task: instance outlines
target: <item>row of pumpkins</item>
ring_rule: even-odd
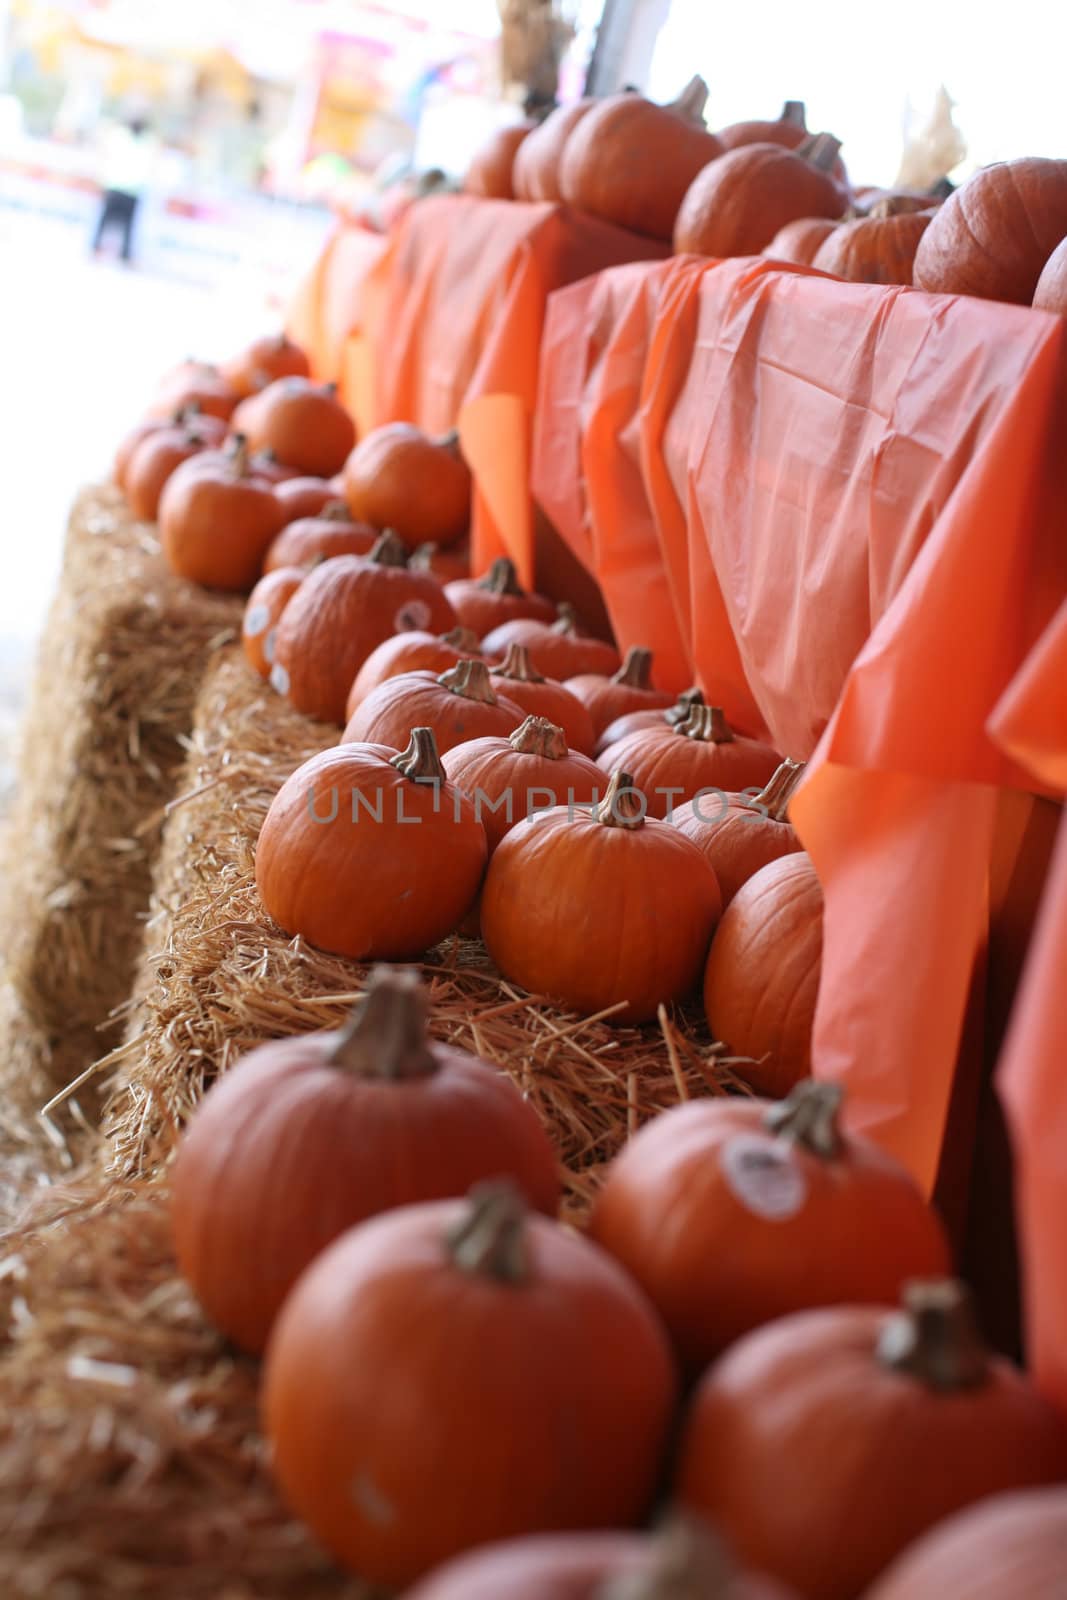
[[[661,107],[632,92],[557,107],[542,123],[525,122],[496,132],[471,163],[464,186],[470,193],[493,198],[559,202],[645,236],[672,242],[675,251],[719,258],[760,255],[854,281],[917,286],[930,292],[967,294],[1067,313],[1067,161],[1028,157],[982,169],[955,192],[947,182],[928,193],[853,188],[839,156],[840,142],[828,134],[809,134],[802,102],[788,101],[779,119],[744,121],[712,134],[703,121],[708,87],[696,77],[676,101]]]

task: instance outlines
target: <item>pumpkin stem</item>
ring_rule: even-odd
[[[613,773],[603,799],[594,806],[591,814],[593,819],[605,825],[630,830],[638,829],[644,825],[647,808],[644,795],[637,789],[633,778],[620,769]]]
[[[390,760],[390,764],[411,781],[445,783],[446,774],[440,759],[433,730],[428,727],[418,727],[411,730],[408,747]]]
[[[641,689],[649,689],[651,685],[652,652],[645,647],[630,647],[621,666],[611,679],[613,683]]]
[[[725,743],[733,741],[734,735],[721,708],[698,704],[691,706],[685,719],[675,725],[676,733],[699,742]]]
[[[458,429],[452,429],[433,441],[437,448],[445,450],[458,457],[460,453],[460,435]]]
[[[978,1330],[970,1291],[961,1281],[948,1279],[912,1281],[903,1287],[903,1308],[885,1322],[875,1352],[881,1365],[914,1377],[936,1391],[949,1392],[975,1387],[986,1381],[989,1354]]]
[[[469,1208],[464,1216],[448,1233],[446,1242],[452,1261],[460,1270],[490,1277],[501,1283],[521,1283],[529,1276],[525,1234],[526,1207],[518,1190],[508,1182],[476,1185],[468,1196]]]
[[[760,810],[768,819],[783,823],[787,821],[788,807],[794,793],[799,786],[805,770],[805,764],[786,757],[752,803],[754,809]]]
[[[841,148],[841,141],[829,133],[822,133],[813,136],[798,147],[796,153],[801,156],[820,171],[828,173],[832,171]]]
[[[479,588],[488,592],[499,595],[521,596],[525,593],[518,581],[517,569],[508,557],[501,557],[494,560],[487,572],[478,583]]]
[[[578,635],[577,614],[573,605],[565,601],[559,603],[557,609],[557,620],[552,626],[552,631],[557,634],[569,637]]]
[[[707,82],[700,76],[695,74],[678,97],[670,106],[671,110],[688,120],[703,123],[705,110],[710,91]]]
[[[463,653],[478,653],[480,645],[480,641],[473,631],[467,628],[458,625],[446,633],[439,636],[442,642]]]
[[[327,501],[318,514],[319,520],[330,522],[347,523],[350,519],[350,513],[346,502],[339,498]]]
[[[437,1062],[427,1042],[427,995],[416,970],[380,965],[372,969],[363,1002],[353,1009],[330,1056],[330,1064],[359,1076],[402,1082],[427,1077],[437,1072]]]
[[[764,1126],[778,1137],[801,1146],[824,1159],[833,1159],[841,1152],[842,1140],[838,1119],[844,1092],[838,1084],[808,1080],[796,1085],[784,1100],[771,1106],[764,1115]]]
[[[322,392],[326,395],[335,397],[338,392],[338,383],[332,380],[322,384]]]
[[[518,753],[536,755],[552,760],[566,759],[569,752],[564,730],[547,718],[531,715],[509,736],[509,745]]]
[[[629,1572],[608,1580],[594,1591],[593,1600],[708,1600],[734,1592],[738,1571],[724,1542],[711,1528],[695,1519],[679,1515],[671,1519],[656,1535],[647,1564],[639,1571]]]
[[[409,556],[408,548],[395,532],[387,529],[383,531],[371,550],[367,559],[380,566],[395,567],[407,567]]]
[[[943,201],[949,198],[951,194],[955,192],[956,186],[947,175],[940,179],[927,190],[928,195],[935,200]]]
[[[171,417],[172,424],[179,426],[186,426],[200,417],[201,409],[199,402],[195,400],[182,405],[174,411]]]
[[[693,686],[680,694],[675,704],[664,712],[664,720],[671,726],[675,726],[686,721],[694,706],[703,706],[705,702],[702,691],[698,687]]]
[[[249,451],[247,437],[241,433],[237,433],[232,436],[228,449],[229,462],[235,476],[242,477],[247,475],[249,467]]]
[[[426,572],[432,570],[432,559],[439,547],[431,541],[419,545],[411,554],[408,562],[409,570]]]
[[[546,681],[533,665],[527,646],[515,643],[509,645],[504,661],[494,671],[494,675],[520,682],[541,683]]]
[[[786,100],[779,121],[786,124],[806,129],[806,107],[804,101],[794,100]]]
[[[437,679],[437,683],[457,695],[470,700],[490,705],[498,704],[492,685],[487,664],[480,659],[463,659],[454,667],[440,674]]]

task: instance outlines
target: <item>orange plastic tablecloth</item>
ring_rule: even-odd
[[[369,273],[386,251],[387,238],[355,223],[340,223],[329,237],[312,270],[299,289],[288,313],[287,329],[291,337],[305,349],[311,361],[313,375],[322,382],[335,382],[345,388],[347,355],[363,324],[363,289]],[[357,398],[349,392],[346,397],[351,404]]]

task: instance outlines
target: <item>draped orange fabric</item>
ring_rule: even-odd
[[[369,273],[387,249],[385,237],[355,224],[339,224],[327,241],[313,269],[298,290],[288,314],[287,329],[291,337],[305,349],[311,361],[313,375],[322,382],[335,382],[344,387],[346,348],[361,328],[363,287]]]

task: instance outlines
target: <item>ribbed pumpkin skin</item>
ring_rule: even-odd
[[[591,720],[587,708],[563,685],[547,677],[541,682],[532,682],[503,676],[490,671],[495,690],[521,708],[525,714],[543,717],[562,728],[570,748],[586,756],[592,756],[595,737]]]
[[[865,218],[842,224],[833,231],[817,251],[812,264],[818,269],[852,282],[908,286],[912,284],[915,256],[922,238],[933,219],[930,213],[904,213],[884,218]]]
[[[810,1074],[812,1029],[821,968],[822,942],[822,892],[808,855],[800,852],[784,856],[761,869],[740,889],[725,912],[712,943],[704,979],[704,1006],[713,1035],[727,1044],[730,1053],[764,1061],[744,1069],[746,1078],[759,1093],[778,1098]]]
[[[1037,308],[1067,316],[1067,236],[1064,241],[1054,250],[1042,272],[1034,297],[1033,304]]]
[[[689,739],[666,723],[658,727],[641,729],[603,749],[597,760],[607,773],[621,768],[632,776],[636,785],[646,796],[649,816],[665,818],[670,810],[678,808],[704,788],[736,793],[750,786],[761,786],[773,775],[781,761],[777,753],[758,741],[736,735],[732,740],[719,743]]]
[[[568,680],[565,687],[584,703],[591,716],[594,732],[598,738],[611,723],[633,712],[663,710],[669,708],[677,698],[673,693],[652,688],[642,688],[614,682],[611,676],[603,674],[582,674]]]
[[[367,555],[379,538],[378,532],[367,524],[334,521],[316,516],[294,520],[287,524],[273,541],[264,562],[264,571],[269,572],[280,566],[308,566],[317,559],[324,560],[343,554]]]
[[[559,805],[592,803],[606,790],[606,776],[592,760],[573,750],[560,759],[516,752],[505,737],[484,737],[455,746],[446,753],[442,763],[451,782],[473,798],[488,837],[490,856],[510,830],[535,809],[543,809],[554,798]],[[483,797],[492,802],[511,795],[510,821],[506,804],[501,810],[489,809]]]
[[[510,200],[515,198],[514,179],[514,164],[517,153],[536,125],[532,122],[525,122],[494,131],[473,159],[464,180],[464,192],[481,197]]]
[[[1017,304],[1030,304],[1048,257],[1067,235],[1067,160],[1025,159],[995,164],[976,173],[944,202],[920,243],[915,259],[914,284],[927,292],[970,295]]]
[[[722,895],[724,908],[728,906],[744,883],[772,861],[801,850],[800,841],[790,823],[761,816],[741,794],[726,796],[726,804],[713,798],[679,806],[671,817],[672,824],[701,849],[716,874]]]
[[[512,176],[516,198],[529,202],[544,202],[559,203],[563,198],[560,186],[560,170],[564,149],[572,132],[597,102],[591,98],[584,98],[572,104],[558,107],[521,142],[514,161]]]
[[[674,251],[720,258],[759,254],[785,224],[804,217],[840,218],[845,208],[844,193],[836,181],[805,159],[776,144],[746,145],[728,153],[698,176],[689,189],[679,210],[674,236]]]
[[[621,94],[603,99],[582,119],[567,140],[560,169],[560,186],[563,199],[570,205],[632,231],[658,239],[670,240],[681,203],[690,185],[703,168],[722,154],[722,145],[708,130],[665,107],[657,106],[637,95]]]
[[[812,265],[819,250],[825,242],[841,225],[835,221],[823,218],[799,218],[782,226],[761,252],[765,257],[798,265]]]
[[[269,678],[272,667],[275,629],[288,603],[308,574],[298,567],[278,567],[264,576],[250,594],[242,624],[242,644],[246,658],[254,670],[264,679]]]
[[[412,630],[389,637],[369,655],[354,679],[346,704],[345,721],[349,724],[357,709],[372,691],[388,680],[402,674],[423,671],[440,674],[472,655],[470,651],[462,651],[449,644],[440,636],[420,630]]]
[[[560,682],[582,673],[613,673],[620,666],[620,659],[614,647],[599,639],[582,636],[557,633],[552,626],[532,619],[518,619],[493,629],[482,641],[484,654],[504,658],[510,644],[526,645],[533,665],[542,675]]]
[[[1067,1488],[1055,1487],[994,1496],[934,1528],[899,1557],[866,1596],[866,1600],[995,1600],[1054,1600],[1067,1575]]]
[[[495,705],[456,694],[440,684],[432,671],[415,671],[394,676],[371,691],[356,709],[343,734],[342,742],[390,744],[402,749],[415,726],[432,727],[440,755],[456,746],[477,738],[508,735],[525,719],[522,710],[500,694]]]

